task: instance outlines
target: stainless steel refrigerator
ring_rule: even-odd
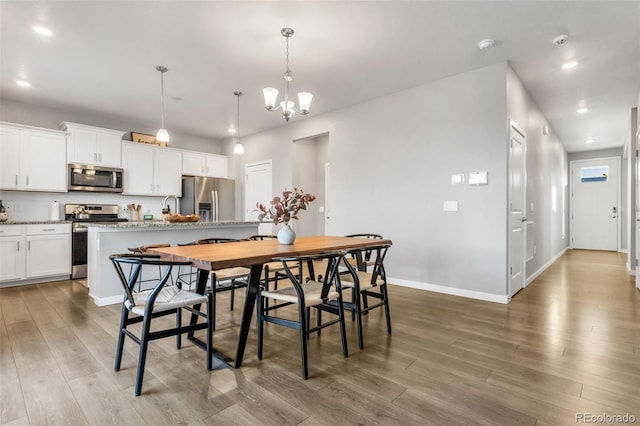
[[[180,200],[180,212],[185,215],[190,214],[196,214],[200,215],[202,221],[208,222],[212,221],[235,220],[235,181],[230,179],[203,177],[185,177],[182,178],[182,196]]]

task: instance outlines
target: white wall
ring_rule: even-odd
[[[341,110],[292,122],[277,129],[242,138],[246,154],[233,160],[236,179],[243,179],[244,163],[273,159],[273,192],[292,187],[293,140],[326,133],[330,135],[329,160],[331,164],[331,178],[328,202],[332,209],[329,227],[330,234],[340,235],[361,232],[377,232],[392,240],[394,244],[388,255],[387,274],[407,284],[425,288],[435,284],[443,289],[477,291],[479,296],[496,295],[504,298],[506,294],[506,193],[507,183],[506,76],[507,65],[503,63],[458,75]],[[489,171],[489,186],[451,185],[451,174]],[[445,199],[459,201],[459,212],[442,212]],[[278,114],[272,113],[274,120],[283,120]]]
[[[530,96],[513,70],[509,67],[507,71],[507,105],[508,117],[514,120],[526,132],[527,166],[527,219],[535,222],[533,226],[534,231],[533,236],[527,235],[528,239],[533,238],[536,251],[535,257],[526,264],[526,273],[528,279],[538,274],[549,262],[569,246],[568,214],[569,210],[568,185],[568,163],[566,151],[550,126],[548,135],[542,135],[543,125],[548,125],[546,119]]]

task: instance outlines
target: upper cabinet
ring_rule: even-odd
[[[0,189],[11,190],[67,192],[66,169],[66,136],[64,132],[9,123],[0,123]]]
[[[228,174],[228,159],[226,156],[189,151],[183,151],[182,169],[184,175],[195,176],[221,177],[226,178]]]
[[[62,122],[60,127],[67,132],[67,162],[71,163],[97,165],[108,167],[121,167],[121,141],[123,136],[126,132],[85,125],[69,122]]]
[[[122,142],[122,166],[124,170],[123,182],[124,182],[123,194],[138,195],[163,196],[169,195],[182,196],[181,175],[182,169],[182,153],[176,149],[156,147],[138,143]]]

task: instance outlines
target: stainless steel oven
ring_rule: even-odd
[[[72,220],[72,279],[87,277],[87,224],[92,223],[102,223],[125,222],[128,220],[118,217],[119,205],[79,204],[65,204],[65,220]]]
[[[68,164],[68,191],[106,192],[123,193],[123,169],[119,168],[110,168],[91,165]]]

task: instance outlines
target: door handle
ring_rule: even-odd
[[[521,222],[526,222],[527,220],[526,216],[525,218],[524,216],[521,220]]]
[[[615,215],[611,216],[608,217],[612,218],[617,218],[617,216]]]

